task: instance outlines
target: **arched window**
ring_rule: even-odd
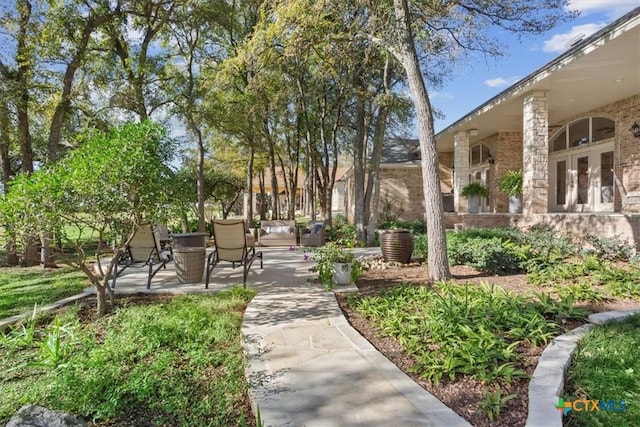
[[[489,148],[485,145],[481,143],[482,144],[477,144],[471,147],[470,152],[470,156],[469,161],[470,165],[476,165],[489,161],[487,160],[491,157]]]
[[[555,152],[565,150],[569,148],[581,146],[591,143],[611,138],[615,135],[615,122],[610,119],[602,117],[590,117],[576,120],[561,128],[552,138],[549,145],[551,152]]]

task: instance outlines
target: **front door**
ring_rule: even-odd
[[[570,172],[570,210],[573,212],[590,212],[593,202],[592,198],[591,171],[592,164],[590,155],[586,153],[572,156],[572,169]]]
[[[592,212],[613,211],[614,203],[614,191],[613,152],[611,148],[603,148],[557,157],[550,160],[551,167],[550,172],[550,207],[552,211],[563,212]]]

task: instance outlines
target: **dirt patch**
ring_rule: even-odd
[[[378,329],[367,320],[349,308],[346,302],[344,294],[336,294],[339,305],[351,325],[356,329],[382,353],[421,386],[475,426],[525,426],[528,408],[528,379],[513,380],[509,387],[501,386],[503,395],[514,394],[516,397],[509,401],[498,417],[490,421],[485,415],[478,412],[479,403],[482,401],[485,388],[492,386],[467,378],[458,378],[453,382],[444,377],[439,385],[425,381],[412,372],[413,360],[394,339],[382,337]],[[424,285],[428,282],[427,271],[424,266],[415,265],[406,267],[395,267],[369,270],[355,282],[361,295],[376,294],[402,283]],[[552,288],[527,285],[524,274],[498,276],[485,274],[466,266],[452,266],[451,271],[456,282],[479,284],[485,282],[497,285],[508,291],[517,293],[542,292],[552,292]],[[544,347],[538,347],[522,345],[518,348],[520,366],[528,375],[532,375]],[[596,304],[580,305],[592,312],[629,309],[640,307],[640,302],[623,300],[608,299]],[[585,322],[572,322],[562,325],[566,331],[579,326]]]

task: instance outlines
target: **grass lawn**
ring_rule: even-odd
[[[605,401],[607,406],[613,400],[612,410],[593,410],[581,411],[573,410],[569,411],[566,426],[640,426],[640,314],[620,322],[611,322],[593,329],[582,339],[572,357],[572,363],[567,376],[567,392],[564,397],[565,402],[583,399]]]
[[[248,385],[245,379],[240,327],[244,310],[255,293],[243,287],[213,295],[161,296],[141,296],[121,297],[119,307],[113,314],[99,319],[93,319],[94,306],[84,307],[88,302],[67,308],[55,318],[22,327],[0,337],[0,425],[4,425],[12,414],[28,402],[71,413],[99,426],[128,425],[162,425],[235,426],[256,425],[247,400]]]
[[[34,304],[41,305],[54,302],[66,297],[80,293],[91,284],[83,273],[70,267],[65,267],[57,269],[49,269],[45,270],[41,267],[19,268],[0,268],[0,318],[4,318],[33,310]]]

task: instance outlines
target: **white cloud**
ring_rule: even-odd
[[[584,15],[596,12],[603,12],[612,18],[618,17],[634,8],[638,6],[638,0],[571,0],[567,8],[569,10],[578,10]]]
[[[558,53],[567,50],[573,40],[588,37],[604,27],[607,24],[601,23],[598,24],[594,23],[590,23],[588,24],[583,24],[572,27],[570,31],[566,33],[554,35],[551,39],[544,41],[543,51],[545,52]]]
[[[491,88],[508,86],[518,81],[521,78],[518,76],[514,76],[512,77],[499,77],[492,79],[488,79],[483,82],[484,86],[493,87]]]
[[[451,94],[452,93],[435,91],[429,94],[431,99],[437,99],[435,98],[442,99],[452,99],[456,98]]]

